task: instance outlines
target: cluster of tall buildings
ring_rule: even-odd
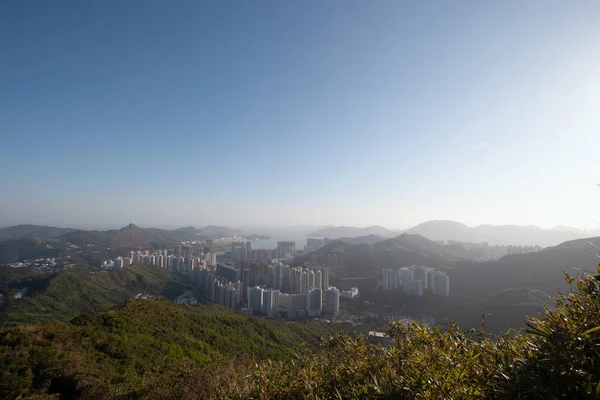
[[[129,265],[141,263],[149,265],[154,265],[174,271],[172,272],[188,273],[197,268],[205,268],[208,266],[214,266],[217,264],[216,253],[199,251],[198,254],[194,254],[192,247],[188,245],[183,245],[171,250],[158,250],[151,253],[149,250],[137,251],[130,251],[127,256],[123,257],[120,256],[112,260],[106,260],[101,263],[101,267],[107,269],[116,269],[123,268]]]
[[[245,242],[232,242],[232,246],[231,251],[233,258],[237,258],[268,261],[279,258],[277,249],[252,249],[252,243],[249,241]]]
[[[498,259],[507,255],[518,254],[524,254],[541,251],[543,247],[537,246],[500,246],[498,245],[490,246],[488,242],[475,243],[471,242],[457,241],[450,240],[446,242],[442,241],[438,241],[439,244],[456,245],[463,247],[468,253],[471,258],[477,261],[485,261]]]
[[[231,253],[233,258],[239,258],[268,261],[276,259],[293,259],[296,255],[296,241],[277,241],[277,249],[252,249],[252,243],[248,241],[246,242],[232,242]]]
[[[308,254],[312,252],[314,252],[327,245],[331,243],[331,239],[327,238],[307,238],[307,243],[304,247],[304,254]]]
[[[209,300],[220,305],[233,309],[237,309],[241,308],[243,300],[243,285],[241,281],[233,281],[218,275],[210,269],[203,269],[197,268],[192,273],[192,278],[200,287],[203,291],[204,297]]]
[[[209,269],[201,269],[193,273],[194,278],[203,289],[207,299],[227,307],[241,309],[251,314],[259,313],[271,317],[281,317],[291,319],[306,317],[317,317],[323,313],[333,316],[338,315],[340,291],[336,288],[329,286],[329,269],[325,267],[292,267],[281,262],[277,262],[273,264],[259,260],[237,259],[234,265],[219,264]]]
[[[279,262],[271,263],[259,260],[237,259],[233,265],[221,264],[216,265],[215,274],[234,282],[238,280],[243,282],[245,287],[260,286],[268,287],[280,290],[289,293],[308,293],[309,289],[313,288],[317,288],[321,289],[329,287],[329,268],[320,266],[302,267],[295,267]]]
[[[384,291],[401,289],[406,294],[410,295],[423,296],[424,291],[430,290],[433,295],[440,296],[449,296],[449,277],[445,272],[423,266],[411,265],[413,266],[394,269],[386,269],[382,270],[382,287]]]
[[[296,242],[294,241],[278,241],[277,244],[277,253],[278,257],[276,258],[285,259],[293,259],[296,255]]]
[[[324,289],[329,287],[329,268],[320,266],[302,267],[295,267],[279,262],[273,264],[259,260],[237,259],[234,265],[218,264],[215,270],[216,275],[227,279],[234,282],[240,280],[247,287],[260,286],[274,288],[289,293],[308,293],[309,289],[314,288]]]
[[[260,313],[270,317],[281,317],[290,319],[306,317],[318,317],[323,314],[331,316],[336,316],[339,311],[339,302],[340,294],[338,289],[334,287],[329,287],[325,290],[320,288],[313,287],[309,289],[307,293],[286,293],[278,289],[255,286],[248,289],[248,305],[245,311],[253,314]]]

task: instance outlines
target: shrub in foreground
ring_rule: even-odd
[[[370,345],[364,336],[354,337],[340,334],[324,342],[317,352],[301,352],[293,362],[279,362],[267,361],[244,367],[246,374],[234,369],[229,376],[227,390],[203,395],[216,398],[293,399],[302,398],[333,399],[363,398],[382,399],[388,398],[399,399],[600,399],[600,274],[574,279],[566,276],[567,281],[573,285],[569,295],[558,294],[555,309],[544,309],[539,318],[527,318],[529,328],[521,332],[509,332],[498,337],[490,337],[483,331],[462,331],[454,323],[444,330],[439,328],[431,329],[416,323],[405,326],[399,323],[392,324],[387,332],[393,343],[389,348]]]

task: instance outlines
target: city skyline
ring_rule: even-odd
[[[226,3],[179,2],[169,6],[135,0],[130,2],[76,3],[9,2],[0,5],[0,71],[4,77],[0,97],[0,146],[7,151],[0,161],[0,184],[5,194],[0,200],[0,226],[31,224],[107,228],[134,223],[144,226],[215,224],[242,226],[274,226],[289,224],[407,227],[429,220],[457,220],[474,227],[480,224],[558,226],[598,229],[600,121],[597,117],[600,61],[600,2],[545,2],[378,2]]]

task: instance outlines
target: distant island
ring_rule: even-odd
[[[254,241],[252,240],[269,240],[272,238],[266,235],[254,234],[252,234],[244,237],[248,240]]]

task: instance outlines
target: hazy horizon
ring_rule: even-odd
[[[380,226],[402,230],[429,220],[453,220],[469,225],[534,225],[547,229],[556,226],[598,229],[600,194],[597,184],[600,173],[600,96],[600,1],[410,2],[182,2],[166,5],[136,0],[125,2],[35,2],[27,0],[0,4],[1,85],[0,98],[0,147],[6,151],[0,159],[0,227],[24,223],[69,227],[122,227],[131,222],[146,227],[222,225],[229,226]]]
[[[130,224],[133,224],[142,228],[151,228],[173,230],[192,226],[196,228],[202,228],[206,226],[218,226],[241,230],[248,234],[252,233],[259,234],[269,233],[271,231],[308,232],[330,227],[335,228],[340,227],[357,228],[361,229],[379,226],[394,232],[402,232],[410,229],[422,223],[434,221],[443,221],[460,223],[472,228],[488,225],[499,226],[511,226],[528,227],[532,226],[546,230],[558,229],[563,228],[594,232],[600,231],[600,224],[596,227],[583,227],[557,225],[546,227],[530,224],[525,225],[511,224],[484,224],[472,225],[466,224],[460,221],[448,220],[428,220],[414,225],[399,227],[377,224],[360,226],[354,225],[315,224],[273,225],[269,225],[210,223],[197,223],[177,225],[178,224],[141,224],[133,221],[116,224],[98,224],[94,225],[73,223],[75,224],[58,224],[58,225],[39,223],[32,223],[28,222],[13,224],[4,224],[0,223],[0,229],[21,225],[28,225],[51,226],[62,228],[69,228],[87,230],[112,230],[124,228]]]

